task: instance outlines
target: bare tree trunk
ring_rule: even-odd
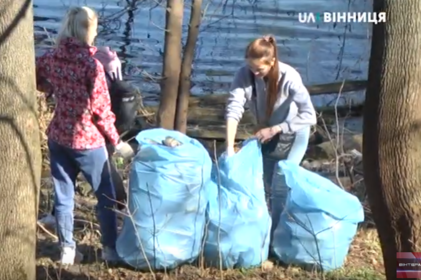
[[[181,47],[182,29],[184,2],[183,0],[167,0],[166,19],[166,27],[164,53],[163,74],[161,85],[161,90],[160,107],[158,112],[157,121],[159,126],[168,129],[174,129],[175,118],[177,102],[177,97],[181,63]]]
[[[199,33],[199,29],[201,20],[201,12],[202,0],[192,0],[190,19],[187,41],[185,46],[182,64],[178,91],[178,95],[176,117],[175,128],[182,133],[186,133],[187,129],[187,117],[189,101],[190,91],[190,79],[196,44]]]
[[[421,11],[421,1],[417,0],[398,1],[390,0],[375,0],[374,5],[374,12],[385,11],[387,16],[386,23],[373,24],[373,33],[368,84],[364,112],[364,132],[363,142],[364,174],[369,201],[380,239],[383,255],[387,279],[396,279],[396,252],[419,252],[421,248],[421,81],[421,65],[420,61],[421,43],[421,17],[414,11]]]
[[[0,175],[0,232],[1,242],[0,265],[0,280],[35,280],[36,227],[41,169],[40,134],[37,116],[37,103],[35,75],[35,66],[32,0],[5,0],[0,2],[0,128]]]

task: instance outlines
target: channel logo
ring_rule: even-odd
[[[396,272],[397,278],[401,279],[410,278],[421,278],[421,253],[417,252],[418,253],[404,252],[398,252],[397,255],[397,270]]]

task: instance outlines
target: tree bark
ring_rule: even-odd
[[[182,29],[184,2],[183,0],[167,0],[166,19],[165,43],[164,48],[164,56],[163,71],[161,85],[161,89],[160,106],[157,117],[157,122],[160,127],[168,129],[174,129],[178,90],[181,64],[181,47]]]
[[[185,46],[181,70],[178,92],[178,96],[176,114],[175,128],[182,133],[186,133],[187,129],[187,116],[189,104],[190,88],[191,83],[190,82],[191,71],[195,53],[195,49],[197,40],[199,34],[199,30],[201,21],[201,12],[202,0],[192,0],[190,19],[187,41]]]
[[[35,270],[36,227],[41,169],[40,134],[38,120],[35,74],[35,66],[32,0],[5,0],[0,2],[0,136],[0,210],[0,232],[1,242],[0,265],[0,280],[32,280],[36,279]]]
[[[368,84],[364,112],[363,146],[364,174],[369,202],[381,243],[387,279],[396,279],[396,252],[419,252],[421,248],[421,91],[421,66],[420,62],[421,36],[421,18],[416,11],[421,11],[421,1],[417,0],[398,1],[388,0],[375,0],[374,5],[374,12],[386,12],[386,23],[379,23],[373,26],[373,32]]]

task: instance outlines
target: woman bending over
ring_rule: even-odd
[[[264,36],[253,41],[246,47],[245,65],[238,70],[232,83],[226,110],[226,152],[228,156],[234,154],[234,143],[238,124],[243,116],[245,103],[249,103],[251,111],[255,116],[259,127],[255,135],[263,144],[264,174],[265,186],[271,188],[274,171],[279,160],[287,159],[300,165],[307,149],[311,126],[316,124],[316,114],[308,91],[304,85],[299,73],[289,65],[279,61],[275,38],[271,36]],[[289,147],[290,148],[276,151],[280,147]],[[273,217],[273,222],[277,223],[277,217]],[[277,206],[272,204],[272,209]]]

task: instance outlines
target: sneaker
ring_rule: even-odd
[[[62,248],[61,257],[61,264],[64,265],[72,265],[76,263],[80,263],[83,259],[83,255],[78,251],[74,248],[70,247],[64,247]]]
[[[103,261],[110,262],[118,262],[120,261],[120,257],[119,257],[117,252],[115,251],[117,250],[108,247],[104,247],[102,250],[101,257]]]
[[[49,214],[48,214],[42,218],[38,220],[38,223],[44,226],[45,227],[55,227],[56,223],[55,217],[53,215]]]

